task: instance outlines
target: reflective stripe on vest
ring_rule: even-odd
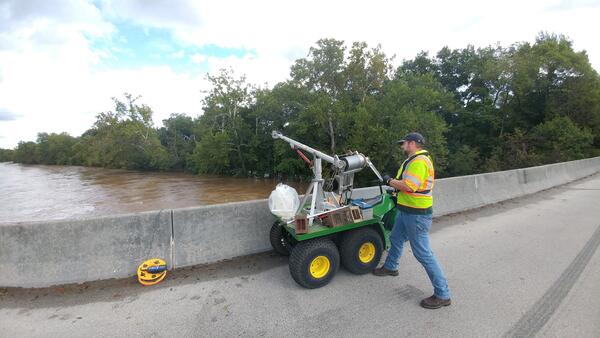
[[[407,186],[409,181],[414,186],[416,186],[416,191],[412,192],[398,191],[398,204],[408,207],[422,209],[432,207],[432,191],[434,184],[434,169],[432,161],[428,152],[422,149],[403,162],[396,176],[396,179],[404,181]],[[422,180],[422,173],[411,173],[410,168],[411,164],[418,162],[423,162],[427,171],[426,178]]]

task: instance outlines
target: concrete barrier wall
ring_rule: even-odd
[[[170,257],[170,242],[172,225],[170,210],[164,210],[137,214],[82,220],[65,220],[45,222],[18,223],[0,226],[0,286],[35,287],[42,287],[54,285],[132,276],[141,262],[152,257]]]
[[[0,226],[0,286],[41,287],[69,283],[133,276],[139,263],[148,258],[157,257],[165,258],[171,268],[209,263],[244,255],[271,250],[267,234],[274,219],[268,210],[267,200],[252,201],[179,209],[83,220],[66,220],[47,222],[14,223]],[[434,192],[434,217],[463,211],[521,196],[534,193],[600,172],[600,157],[530,168],[437,180]],[[352,197],[372,197],[379,193],[379,187],[355,189]]]
[[[268,210],[267,200],[252,201],[174,210],[175,266],[181,267],[213,262],[220,260],[269,250],[268,231],[274,219]],[[450,214],[533,193],[572,181],[600,171],[600,157],[597,158],[508,171],[443,179],[436,181],[434,215],[438,216]],[[380,193],[378,187],[356,188],[352,197],[372,197]]]
[[[600,172],[600,157],[595,158],[521,169],[458,177],[449,178],[437,180],[434,192],[434,216],[440,216],[463,211],[534,193],[563,184]]]
[[[174,250],[174,265],[179,267],[214,262],[238,256],[267,251],[271,248],[268,237],[269,231],[274,219],[269,210],[267,200],[232,203],[174,210],[173,215],[175,245]]]

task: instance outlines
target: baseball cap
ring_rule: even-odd
[[[419,133],[415,132],[412,132],[408,134],[402,139],[397,141],[398,144],[401,144],[408,141],[414,141],[418,143],[423,145],[425,144],[425,140],[423,136]]]

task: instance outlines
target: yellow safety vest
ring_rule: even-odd
[[[435,174],[432,160],[428,152],[424,150],[418,150],[415,154],[404,161],[397,173],[396,180],[402,180],[407,186],[413,190],[412,192],[399,191],[397,195],[397,203],[400,208],[408,212],[414,212],[427,214],[432,212],[433,197],[432,192],[434,184],[434,178]]]

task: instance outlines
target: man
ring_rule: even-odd
[[[408,134],[398,142],[408,157],[401,166],[395,178],[385,175],[384,183],[398,190],[397,197],[397,204],[398,212],[390,237],[391,246],[383,266],[374,270],[373,274],[377,276],[398,276],[398,265],[405,241],[409,241],[415,258],[420,262],[425,269],[434,288],[434,294],[430,297],[422,300],[420,304],[423,308],[434,309],[451,304],[449,288],[445,276],[430,247],[429,238],[429,232],[432,222],[432,191],[434,184],[434,167],[429,153],[421,148],[426,142],[421,134],[414,132]]]

